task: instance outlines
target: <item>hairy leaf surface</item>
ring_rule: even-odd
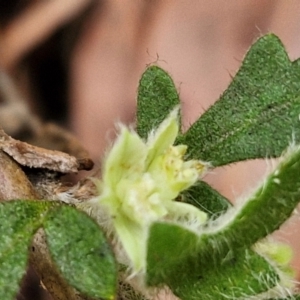
[[[137,105],[137,131],[140,136],[146,139],[150,131],[158,127],[158,126],[180,102],[178,94],[172,79],[169,74],[157,66],[151,66],[144,72],[139,83]]]
[[[216,103],[201,116],[190,128],[183,137],[179,138],[178,143],[183,143],[189,145],[188,152],[190,157],[209,161],[215,166],[219,166],[242,160],[280,156],[284,149],[293,141],[300,142],[300,124],[299,120],[300,110],[300,60],[291,62],[280,40],[272,33],[259,38],[257,42],[253,44],[245,58],[239,71],[228,88]]]
[[[116,275],[117,269],[113,254],[108,244],[104,235],[97,224],[89,217],[84,213],[79,211],[72,207],[62,206],[51,212],[50,212],[44,226],[49,247],[50,252],[60,271],[68,282],[74,287],[87,296],[95,298],[108,299],[114,299],[116,288]]]

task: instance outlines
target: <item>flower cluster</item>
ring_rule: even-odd
[[[131,266],[135,272],[144,271],[146,264],[146,248],[148,229],[152,222],[159,221],[167,221],[180,222],[184,224],[194,223],[201,224],[206,220],[206,214],[190,204],[174,201],[180,192],[192,186],[207,170],[209,164],[196,160],[183,160],[188,146],[182,145],[173,146],[179,130],[178,117],[178,109],[174,109],[156,130],[150,133],[147,142],[140,138],[137,133],[125,127],[121,127],[119,136],[106,158],[103,165],[103,176],[101,181],[97,181],[100,196],[92,200],[93,204],[104,210],[113,228],[112,229],[130,261]]]

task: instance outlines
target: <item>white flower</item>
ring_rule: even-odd
[[[160,125],[156,131],[151,132],[146,142],[140,138],[138,134],[125,127],[121,127],[119,136],[104,162],[102,181],[98,182],[100,196],[91,201],[106,211],[110,222],[117,237],[131,262],[131,266],[135,272],[145,270],[146,258],[146,249],[148,230],[152,222],[159,221],[172,221],[187,224],[194,222],[201,224],[206,220],[206,214],[190,204],[174,201],[180,192],[192,186],[206,171],[208,164],[195,160],[184,161],[183,157],[187,149],[185,145],[173,146],[179,130],[178,119],[178,109],[174,109],[165,121]]]

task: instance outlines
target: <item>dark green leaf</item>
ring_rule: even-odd
[[[148,244],[147,267],[147,283],[150,285],[158,285],[164,283],[168,284],[174,293],[183,300],[196,300],[201,299],[205,300],[216,299],[220,300],[231,299],[258,294],[267,290],[275,285],[278,281],[278,277],[273,268],[260,256],[248,249],[244,251],[233,253],[229,251],[227,255],[216,265],[214,260],[214,256],[218,249],[214,249],[209,258],[205,257],[206,261],[203,264],[202,257],[198,256],[197,252],[199,236],[174,224],[170,224],[156,223],[151,227]]]
[[[207,213],[210,218],[215,219],[223,213],[230,207],[231,207],[231,203],[223,196],[211,187],[210,185],[203,181],[199,181],[198,183],[187,190],[183,192],[182,196],[184,202],[190,203],[198,208],[203,211]]]
[[[230,85],[218,101],[195,122],[183,137],[179,138],[178,143],[183,143],[189,145],[188,152],[190,157],[212,162],[215,167],[238,161],[257,158],[278,157],[292,140],[300,141],[300,128],[299,124],[300,106],[300,61],[291,62],[281,42],[276,36],[269,34],[259,39],[250,49],[239,71]]]
[[[158,127],[158,126],[169,114],[174,107],[180,104],[179,97],[172,79],[166,72],[157,66],[151,66],[144,72],[140,81],[138,90],[137,109],[137,131],[140,136],[146,139],[150,131]]]
[[[214,253],[215,260],[219,254],[220,259],[230,251],[249,247],[258,241],[276,230],[290,217],[300,200],[300,147],[295,147],[289,150],[275,170],[270,174],[262,185],[246,203],[238,210],[232,218],[232,211],[227,215],[222,216],[223,220],[228,220],[225,225],[217,230],[213,229],[201,235],[201,255],[205,261]],[[220,220],[214,221],[218,224]],[[217,247],[218,251],[214,252]]]
[[[150,285],[158,285],[167,281],[170,274],[177,274],[173,271],[180,262],[182,268],[183,273],[186,267],[182,264],[185,258],[190,256],[197,251],[197,244],[199,237],[192,232],[174,224],[162,223],[155,223],[151,226],[148,240],[147,259],[147,283]],[[191,270],[187,269],[185,270],[188,272]]]
[[[89,217],[84,213],[72,207],[64,206],[60,206],[62,207],[50,212],[44,226],[49,247],[50,252],[60,271],[68,282],[82,293],[93,298],[110,299],[114,299],[116,291],[117,278],[117,268],[112,251],[106,240],[106,239],[99,226]]]
[[[11,300],[9,299],[14,299],[19,289],[20,282],[26,270],[28,257],[28,247],[29,247],[33,236],[37,229],[40,227],[51,204],[38,201],[11,201],[0,204],[0,268],[1,272],[0,281],[0,299]]]

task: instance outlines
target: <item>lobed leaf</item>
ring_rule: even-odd
[[[272,157],[278,157],[291,141],[299,142],[300,138],[299,116],[300,112],[300,60],[291,63],[280,40],[272,33],[259,38],[257,42],[253,44],[246,56],[240,69],[228,88],[217,102],[201,116],[177,142],[187,144],[189,157],[210,161],[215,167],[243,160],[250,159]]]

